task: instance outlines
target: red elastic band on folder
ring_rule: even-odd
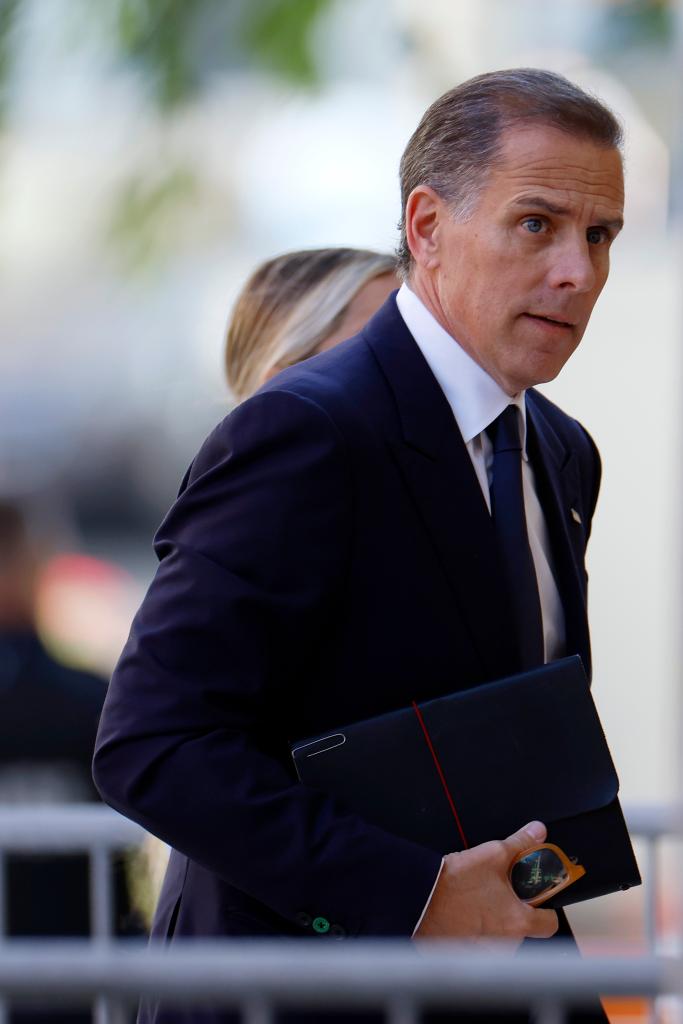
[[[455,820],[464,849],[468,849],[469,845],[462,827],[459,817],[440,763],[418,705],[413,700],[412,704],[423,732],[424,736],[433,759],[453,816]]]

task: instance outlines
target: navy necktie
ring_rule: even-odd
[[[512,617],[521,658],[521,669],[527,669],[543,664],[544,658],[542,619],[537,580],[528,538],[523,496],[521,446],[516,405],[509,405],[486,430],[493,446],[492,480],[490,490],[493,522],[510,598]]]

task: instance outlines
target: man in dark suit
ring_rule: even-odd
[[[355,338],[278,376],[218,425],[199,452],[155,541],[160,567],[138,614],[106,699],[95,761],[95,779],[105,799],[174,846],[156,920],[157,935],[307,935],[325,941],[346,936],[453,936],[478,941],[551,936],[559,926],[555,911],[529,908],[515,897],[506,879],[512,854],[544,837],[543,825],[533,822],[512,837],[446,857],[383,832],[334,801],[296,782],[289,743],[345,723],[485,682],[575,651],[590,665],[584,557],[601,474],[598,453],[584,429],[531,387],[556,375],[579,342],[608,272],[609,244],[620,228],[623,201],[619,127],[606,108],[557,75],[529,70],[483,75],[447,93],[427,111],[402,157],[402,287]],[[508,536],[515,517],[509,485],[516,475],[518,537]]]

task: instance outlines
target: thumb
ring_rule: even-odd
[[[511,858],[522,852],[522,851],[545,841],[547,834],[547,830],[544,824],[538,821],[532,821],[504,840],[504,843]]]

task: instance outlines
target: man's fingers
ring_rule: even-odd
[[[523,827],[503,841],[511,860],[519,853],[527,849],[545,841],[547,834],[547,830],[544,824],[538,821],[532,821]]]
[[[528,929],[526,933],[528,937],[535,938],[550,938],[557,930],[559,926],[559,922],[557,914],[554,910],[549,910],[529,908],[530,910]]]

